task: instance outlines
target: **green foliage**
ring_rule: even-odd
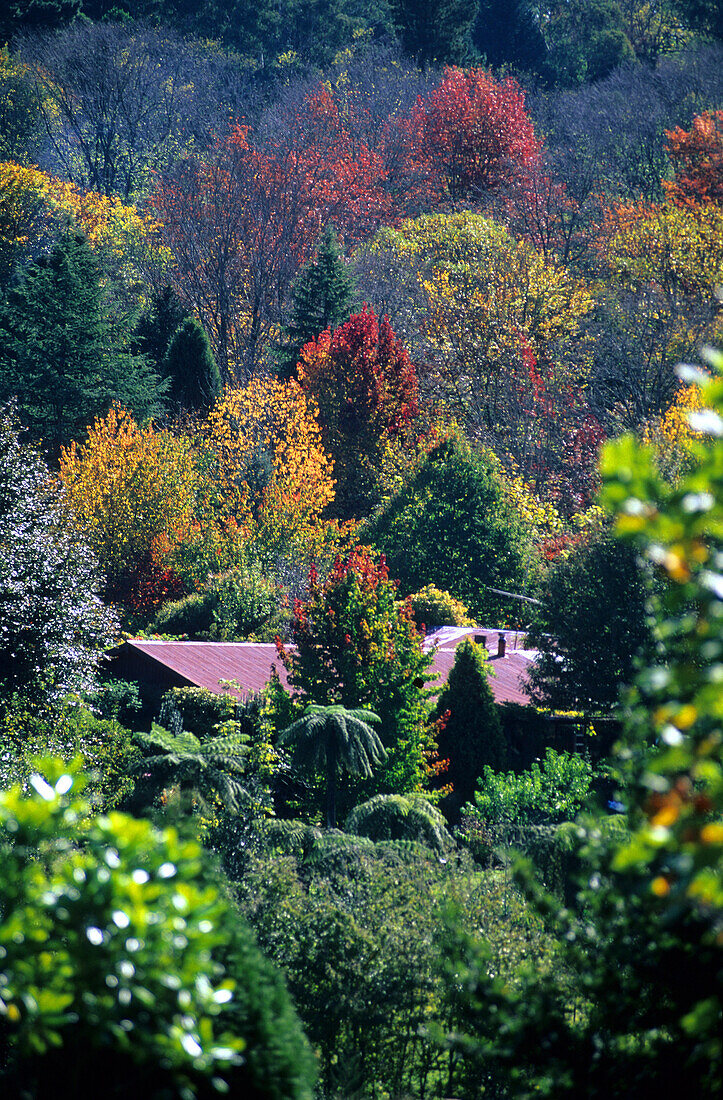
[[[194,317],[186,317],[172,336],[162,364],[162,373],[169,381],[168,400],[172,410],[189,413],[202,413],[208,411],[220,396],[222,388],[221,377],[207,336],[200,322]]]
[[[188,316],[188,312],[172,288],[167,284],[160,291],[152,293],[150,308],[139,320],[134,337],[134,342],[139,353],[146,357],[160,375],[163,371],[163,366],[171,339]]]
[[[496,464],[485,455],[473,451],[459,439],[448,439],[430,451],[411,479],[364,531],[364,538],[385,555],[391,575],[398,578],[403,594],[431,583],[448,590],[466,603],[477,621],[499,622],[514,615],[511,606],[489,592],[487,586],[515,592],[523,586],[524,529],[514,514],[503,491]]]
[[[568,0],[565,4],[559,5],[553,14],[546,31],[549,47],[547,68],[554,82],[570,85],[598,80],[607,76],[619,65],[634,60],[634,51],[625,31],[623,16],[619,4],[614,0]]]
[[[185,635],[191,638],[206,637],[210,634],[216,597],[210,590],[200,593],[192,593],[177,600],[165,602],[159,609],[149,629],[151,633],[176,636]]]
[[[200,845],[118,813],[89,819],[87,804],[70,794],[75,779],[58,761],[48,761],[32,779],[33,795],[26,798],[18,787],[0,796],[3,855],[0,879],[0,929],[2,990],[2,1076],[9,1095],[54,1096],[61,1081],[66,1095],[80,1095],[88,1081],[103,1078],[108,1095],[120,1097],[134,1091],[151,1098],[166,1095],[169,1088],[196,1097],[204,1077],[225,1076],[239,1058],[245,1040],[229,1032],[227,1004],[233,1003],[235,980],[218,956],[238,934],[218,890],[201,882],[202,854]]]
[[[357,548],[345,562],[338,558],[326,581],[322,584],[313,570],[308,599],[296,603],[291,633],[296,652],[284,652],[282,658],[289,672],[290,685],[307,699],[322,706],[340,705],[349,709],[361,707],[373,710],[381,718],[381,739],[388,753],[372,781],[362,784],[366,797],[379,792],[404,794],[427,786],[429,756],[434,753],[433,731],[428,727],[429,691],[425,686],[432,657],[422,651],[421,640],[412,620],[410,606],[398,602],[396,585],[390,579],[384,562],[377,564],[365,549]]]
[[[141,419],[154,411],[162,386],[143,358],[128,353],[126,335],[114,330],[97,263],[85,238],[70,233],[57,242],[50,253],[29,266],[23,282],[11,291],[0,315],[0,400],[17,395],[19,413],[38,441],[42,440],[49,454],[57,458],[61,446],[79,437],[93,418],[106,412],[113,400],[126,404]]]
[[[470,60],[472,52],[470,35],[477,13],[477,4],[468,0],[390,0],[390,7],[404,48],[423,69],[433,63],[442,64],[463,64]]]
[[[241,802],[247,795],[246,785],[240,779],[245,775],[248,737],[233,729],[227,730],[214,737],[207,737],[203,741],[190,732],[180,728],[170,732],[154,721],[150,733],[135,733],[134,737],[144,751],[144,758],[133,767],[134,774],[143,774],[146,786],[156,794],[174,788],[178,793],[178,805],[181,813],[191,813],[197,804],[206,810],[209,797],[217,797],[225,809],[233,813],[239,811]],[[163,801],[169,802],[166,794]]]
[[[64,517],[47,469],[36,451],[24,443],[14,408],[0,408],[0,715],[15,693],[28,703],[40,704],[59,700],[68,691],[92,690],[102,647],[110,642],[116,623],[113,613],[101,605],[98,593],[101,582],[93,555]]]
[[[204,688],[192,687],[179,687],[171,689],[164,694],[162,701],[164,713],[168,711],[175,712],[180,716],[182,728],[202,741],[207,738],[219,734],[225,724],[236,719],[237,710],[240,705],[235,698],[225,693],[216,693]]]
[[[410,841],[372,843],[363,838],[334,833],[309,838],[303,855],[285,854],[278,832],[289,833],[288,822],[271,823],[274,840],[253,854],[238,888],[242,909],[254,927],[261,946],[285,972],[308,1036],[318,1052],[324,1095],[346,1097],[459,1095],[448,1090],[452,1060],[437,1050],[429,1035],[432,1025],[446,1026],[446,981],[440,974],[439,959],[444,910],[454,898],[466,927],[484,928],[491,942],[491,958],[499,974],[509,981],[523,957],[544,970],[550,946],[517,892],[499,875],[480,876],[468,862],[445,858]]]
[[[312,704],[306,708],[304,714],[280,734],[278,744],[294,746],[296,763],[325,770],[326,776],[326,822],[328,828],[336,828],[336,788],[339,769],[343,769],[353,775],[371,779],[373,771],[386,757],[386,749],[372,725],[381,721],[373,712],[362,709],[348,710],[340,705],[322,706]]]
[[[474,625],[468,614],[467,609],[463,603],[455,598],[448,592],[440,589],[431,584],[412,594],[409,598],[415,621],[420,630],[424,625],[427,629],[440,626],[470,626]]]
[[[0,117],[0,161],[13,161],[20,164],[27,164],[33,159],[31,153],[39,136],[39,103],[37,93],[30,78],[26,67],[12,57],[8,47],[0,47],[0,102],[3,108]]]
[[[234,568],[213,578],[208,585],[214,597],[211,630],[212,636],[222,641],[238,641],[245,640],[265,642],[273,641],[277,635],[283,634],[287,619],[286,598],[278,582],[253,559],[248,558]]]
[[[605,536],[600,539],[579,545],[568,557],[559,561],[549,573],[528,636],[529,644],[541,652],[529,672],[533,700],[543,706],[566,710],[606,713],[617,704],[621,689],[631,681],[637,659],[652,647],[652,638],[648,610],[649,593],[645,574],[633,549]]]
[[[532,10],[534,6],[529,0],[480,0],[477,16],[472,35],[473,44],[480,52],[488,65],[495,66],[510,65],[517,69],[539,71],[544,62],[547,49],[546,44]]]
[[[283,379],[294,378],[302,347],[326,329],[336,329],[345,323],[352,314],[355,301],[355,281],[342,258],[337,237],[332,226],[328,226],[320,238],[316,255],[301,270],[292,291],[290,318],[283,330],[283,343],[277,352],[278,372]]]
[[[661,478],[653,451],[628,436],[608,445],[603,454],[604,500],[616,513],[616,535],[634,545],[666,580],[656,599],[656,649],[630,693],[626,734],[615,761],[624,778],[628,829],[622,837],[601,828],[597,819],[577,825],[576,849],[582,864],[576,911],[562,907],[536,885],[524,868],[519,872],[536,904],[554,922],[575,993],[554,975],[526,975],[519,997],[511,997],[490,971],[474,943],[458,941],[451,958],[460,1012],[456,1037],[450,1040],[471,1068],[494,1065],[511,1095],[574,1097],[690,1095],[713,1099],[723,1088],[721,1038],[720,945],[723,904],[723,701],[719,687],[723,672],[723,644],[720,564],[723,522],[723,355],[712,356],[713,375],[681,367],[683,381],[701,386],[703,408],[688,418],[695,433],[691,467],[673,487]]]
[[[0,41],[9,39],[20,31],[55,30],[73,21],[78,14],[81,7],[81,0],[9,0],[0,18]]]
[[[486,765],[478,782],[478,789],[474,796],[475,806],[467,809],[467,817],[479,819],[490,825],[501,825],[507,823],[534,824],[553,824],[573,820],[581,810],[590,793],[593,774],[592,766],[587,759],[576,754],[559,753],[548,747],[541,767],[536,761],[528,771],[516,774],[496,772]]]
[[[470,639],[465,639],[457,646],[454,663],[447,681],[440,693],[433,716],[435,720],[443,719],[443,727],[438,739],[441,759],[449,760],[449,766],[442,776],[443,783],[452,783],[452,792],[444,801],[445,813],[451,818],[456,818],[462,804],[472,797],[477,779],[485,769],[500,769],[506,761],[506,747],[499,716],[488,678],[493,673],[486,660],[486,651]]]
[[[409,840],[425,846],[440,854],[448,853],[453,846],[452,838],[447,830],[443,816],[425,795],[378,795],[354,808],[346,820],[346,830],[359,836],[368,837],[374,841],[395,840]]]

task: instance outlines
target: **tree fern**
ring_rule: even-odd
[[[449,851],[455,844],[445,826],[445,819],[439,810],[422,795],[385,795],[381,794],[356,807],[349,816],[346,823],[347,831],[377,841],[411,841],[419,843],[440,853]]]
[[[241,801],[247,793],[245,784],[239,779],[245,774],[245,761],[248,750],[246,734],[229,734],[201,742],[194,734],[181,729],[171,732],[154,722],[149,733],[135,733],[135,738],[146,754],[141,762],[134,767],[134,772],[150,774],[151,782],[160,787],[177,785],[187,801],[197,799],[204,807],[209,794],[217,794],[226,808],[233,812],[239,811]]]

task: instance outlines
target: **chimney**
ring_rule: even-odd
[[[480,634],[476,634],[478,635],[474,635],[474,642],[482,647],[486,648],[487,644],[487,640],[486,635]]]
[[[506,651],[506,638],[504,633],[500,632],[498,636],[498,651],[497,656],[501,658],[505,657]]]

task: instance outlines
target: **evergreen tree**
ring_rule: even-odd
[[[131,355],[110,318],[109,305],[102,290],[97,264],[88,243],[81,235],[69,234],[59,240],[50,253],[29,267],[23,283],[11,292],[0,315],[0,401],[16,397],[19,414],[37,439],[42,439],[47,452],[56,458],[62,446],[82,434],[84,428],[116,400],[129,407],[138,419],[152,414],[160,393],[159,380],[142,356]]]
[[[222,388],[220,374],[204,329],[195,317],[187,317],[176,331],[170,342],[163,364],[163,372],[169,383],[169,400],[172,408],[191,412],[208,410],[220,395]]]
[[[529,0],[480,0],[478,15],[472,33],[472,41],[489,65],[498,66],[509,64],[521,69],[533,71],[538,69],[545,58],[547,51],[546,43],[532,12]]]
[[[160,291],[153,294],[150,310],[142,317],[137,327],[134,340],[135,350],[146,356],[155,369],[162,373],[164,361],[172,338],[180,326],[189,314],[176,293],[170,286],[166,285]]]
[[[341,257],[338,239],[332,226],[328,226],[320,238],[316,255],[302,269],[294,287],[290,320],[283,333],[284,341],[277,352],[278,374],[285,380],[295,376],[301,348],[327,329],[337,329],[351,317],[355,300],[355,281]]]
[[[399,32],[403,47],[423,69],[433,63],[464,64],[470,60],[472,54],[471,31],[477,17],[478,0],[390,0],[390,7]]]
[[[449,767],[443,778],[445,783],[452,782],[453,790],[442,805],[449,819],[457,819],[461,806],[472,798],[478,777],[482,775],[485,764],[499,771],[505,764],[505,743],[501,723],[488,678],[490,672],[483,649],[468,638],[457,647],[455,661],[446,684],[440,693],[434,715],[438,719],[450,712],[438,741],[440,758],[449,760]]]

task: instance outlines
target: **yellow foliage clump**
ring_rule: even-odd
[[[173,542],[191,537],[196,510],[197,473],[192,446],[188,440],[152,426],[139,427],[126,410],[114,405],[104,418],[96,420],[85,444],[72,443],[61,452],[60,475],[65,491],[66,503],[78,526],[97,555],[112,588],[135,570],[141,570],[152,559],[155,545],[160,541]]]
[[[322,447],[316,404],[294,380],[283,383],[275,379],[257,377],[242,388],[230,388],[209,415],[205,428],[207,442],[216,459],[215,475],[235,509],[253,517],[255,541],[260,549],[273,551],[294,543],[310,544],[324,536],[323,512],[334,497],[332,463]]]

